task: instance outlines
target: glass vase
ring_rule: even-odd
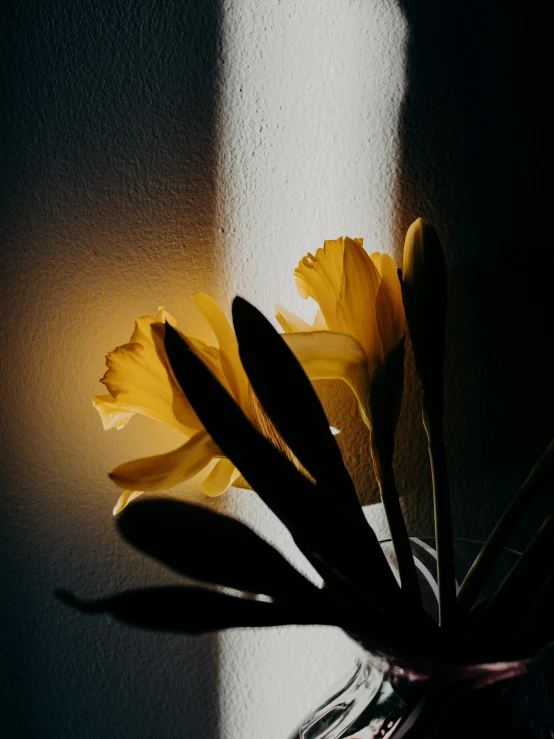
[[[525,659],[484,664],[450,665],[429,663],[416,665],[399,656],[372,653],[361,649],[352,671],[337,686],[333,694],[308,716],[290,739],[445,739],[551,739],[554,735],[554,649],[549,647]],[[430,538],[411,538],[411,545],[420,583],[424,609],[438,621],[438,589],[434,540]],[[482,542],[457,539],[454,543],[455,565],[457,585],[463,580],[481,548]],[[480,595],[478,603],[492,594],[519,557],[519,553],[505,548]],[[399,577],[392,542],[387,540],[380,543],[394,572]]]

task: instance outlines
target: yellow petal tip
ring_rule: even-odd
[[[113,515],[115,516],[125,509],[128,504],[132,501],[144,493],[141,491],[125,491],[120,497],[117,502],[113,510]]]

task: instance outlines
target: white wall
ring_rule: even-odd
[[[226,269],[226,293],[231,297],[237,293],[247,297],[272,317],[276,301],[309,318],[316,311],[296,294],[293,271],[301,257],[323,245],[323,240],[341,235],[362,236],[369,251],[393,251],[393,213],[398,120],[403,95],[406,24],[395,2],[353,2],[299,3],[287,0],[283,2],[223,2],[222,7],[222,67],[219,118],[218,250]],[[222,699],[222,737],[232,739],[249,736],[284,739],[341,674],[348,672],[353,660],[352,648],[341,632],[313,628],[222,635],[220,641],[220,688]],[[327,403],[344,442],[358,453],[350,463],[361,493],[371,494],[373,484],[367,447],[367,432],[345,387],[336,397],[333,404]],[[280,543],[285,533],[253,498],[240,493],[228,497],[227,506]],[[321,388],[327,402],[330,398],[329,388]],[[294,556],[294,546],[286,549]]]

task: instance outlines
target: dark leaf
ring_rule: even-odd
[[[345,552],[352,551],[352,541],[363,547],[353,554],[364,566],[371,561],[373,579],[390,580],[390,571],[377,539],[362,511],[353,483],[344,465],[338,445],[330,430],[327,418],[311,382],[298,361],[283,339],[262,313],[243,298],[236,297],[233,302],[233,319],[239,346],[240,358],[254,390],[262,406],[284,440],[302,464],[316,480],[318,507],[326,510],[333,527],[336,544]],[[403,367],[403,341],[401,358]]]
[[[85,613],[94,614],[106,613],[125,623],[143,628],[184,633],[200,633],[238,627],[261,627],[294,624],[310,624],[335,625],[336,619],[323,606],[313,607],[293,603],[279,604],[236,597],[196,587],[160,587],[126,591],[111,597],[95,600],[82,600],[65,590],[56,591],[56,596],[65,603]]]
[[[255,429],[235,401],[176,330],[165,323],[165,347],[175,378],[212,438],[225,454],[239,469],[252,488],[266,501],[295,537],[310,528],[313,521],[310,503],[313,484],[290,463],[288,459]]]
[[[280,553],[240,521],[196,505],[180,501],[164,499],[147,499],[137,501],[125,509],[117,519],[117,525],[121,533],[130,543],[183,575],[204,581],[254,593],[266,594],[275,598],[284,597],[310,597],[317,589],[288,563]]]
[[[410,638],[412,630],[408,627],[401,632],[394,623],[385,623],[374,610],[364,611],[337,607],[324,591],[316,591],[316,596],[307,601],[300,598],[296,600],[267,602],[229,595],[199,587],[183,586],[148,588],[125,591],[111,597],[87,600],[78,598],[71,592],[62,589],[55,591],[55,596],[65,604],[87,614],[109,614],[127,624],[144,628],[185,633],[200,633],[238,627],[262,627],[284,625],[329,625],[342,627],[355,640],[371,645],[377,651],[385,649],[413,649],[414,645]]]
[[[239,345],[240,358],[255,392],[263,407],[284,440],[302,464],[315,479],[337,489],[337,500],[342,505],[346,500],[361,512],[360,506],[350,477],[344,465],[339,448],[329,428],[328,420],[312,385],[300,364],[285,342],[266,318],[252,304],[237,296],[233,302],[233,321]]]
[[[366,529],[363,536],[353,536],[341,526],[341,519],[317,492],[316,488],[292,463],[255,429],[234,400],[176,330],[165,323],[165,347],[174,375],[193,408],[216,443],[238,468],[252,487],[288,528],[297,545],[331,587],[351,588],[366,606],[376,602],[387,603],[394,612],[399,603],[400,591],[370,529]]]

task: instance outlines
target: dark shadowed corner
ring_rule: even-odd
[[[199,289],[209,290],[214,263],[217,61],[219,37],[218,0],[114,0],[108,3],[18,0],[4,4],[0,26],[3,79],[0,142],[1,258],[4,301],[2,307],[2,376],[1,425],[2,613],[0,674],[1,734],[7,737],[86,737],[214,739],[218,736],[217,636],[177,638],[120,628],[108,620],[89,621],[54,600],[53,589],[64,585],[92,595],[163,579],[164,573],[121,544],[113,526],[106,473],[110,463],[99,454],[101,428],[89,401],[102,371],[103,355],[141,313],[156,310],[160,296],[185,297]]]
[[[449,306],[446,367],[446,431],[457,536],[485,538],[505,506],[552,437],[554,407],[551,384],[552,304],[551,276],[554,261],[550,235],[552,138],[545,111],[553,75],[547,27],[538,10],[515,2],[422,2],[399,0],[410,30],[406,54],[406,90],[401,114],[396,207],[396,241],[399,259],[406,228],[420,214],[433,223],[443,243],[449,268]],[[407,502],[411,532],[432,533],[428,466],[420,463],[426,452],[423,433],[415,437],[410,430],[419,425],[419,395],[412,368],[398,441],[397,465],[402,478],[413,481],[415,492]],[[523,522],[513,544],[520,546],[551,508],[553,481],[527,522]]]

